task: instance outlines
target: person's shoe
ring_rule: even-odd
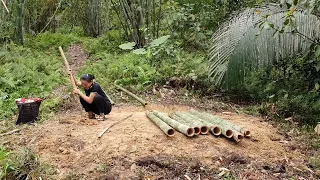
[[[105,120],[105,116],[104,113],[100,113],[102,114],[98,115],[96,119],[99,121],[104,121]]]
[[[91,119],[95,119],[95,116],[93,112],[88,112],[88,118]]]

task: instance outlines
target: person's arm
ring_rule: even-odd
[[[81,87],[82,85],[80,81],[77,81],[75,77],[73,76],[72,76],[75,84],[77,87]],[[72,75],[72,71],[70,68],[68,71],[69,76],[70,75]]]
[[[83,100],[90,104],[92,104],[93,101],[96,94],[97,93],[91,93],[89,97],[84,94],[78,89],[74,89],[74,93],[79,95]]]

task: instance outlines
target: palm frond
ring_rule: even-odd
[[[210,71],[210,75],[215,81],[216,85],[220,85],[223,83],[226,87],[230,87],[243,84],[245,76],[259,68],[271,65],[276,61],[286,58],[293,57],[300,53],[305,51],[311,44],[311,42],[296,34],[288,33],[284,33],[274,37],[275,30],[264,30],[260,31],[258,25],[264,15],[269,14],[268,20],[281,28],[284,18],[286,10],[274,5],[268,5],[263,7],[247,9],[222,25],[214,34],[211,41],[211,46],[209,51]],[[296,20],[297,30],[301,33],[312,39],[319,39],[320,35],[320,21],[316,15],[309,15],[298,11],[294,13]],[[261,11],[261,14],[256,13]]]

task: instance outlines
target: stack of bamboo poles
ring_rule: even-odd
[[[169,113],[169,116],[167,116],[163,113],[157,111],[147,112],[146,116],[155,124],[168,136],[174,136],[175,130],[189,137],[196,136],[202,134],[202,135],[209,134],[209,131],[215,136],[223,135],[227,138],[235,140],[236,142],[240,142],[244,137],[251,137],[251,132],[244,127],[237,125],[208,113],[192,110],[188,112],[184,112],[178,111],[180,112]]]

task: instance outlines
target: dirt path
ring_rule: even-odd
[[[211,135],[205,135],[193,138],[188,138],[178,132],[174,138],[169,138],[145,116],[146,108],[129,106],[114,107],[112,112],[104,122],[86,121],[75,112],[71,114],[61,114],[39,126],[23,131],[21,136],[16,136],[11,142],[17,142],[22,146],[30,147],[36,151],[44,161],[55,166],[58,170],[60,179],[70,176],[87,179],[174,179],[183,178],[187,175],[192,178],[196,178],[200,175],[204,179],[221,179],[218,175],[222,170],[218,168],[229,168],[239,179],[279,179],[291,176],[302,176],[311,178],[306,172],[306,167],[304,161],[305,157],[297,150],[292,150],[289,144],[282,142],[285,138],[277,134],[277,130],[259,118],[233,113],[217,113],[217,116],[247,127],[252,130],[253,137],[237,144],[222,137],[215,137]],[[189,110],[189,106],[150,105],[147,109],[168,112],[178,110]],[[132,113],[132,118],[110,129],[99,141],[97,137],[100,132],[114,122],[126,117]],[[297,166],[302,172],[297,172]]]
[[[71,45],[67,50],[66,54],[67,54],[69,65],[70,63],[70,68],[72,69],[74,73],[77,73],[79,69],[88,59],[88,57],[84,52],[80,44],[74,44],[76,45]]]

